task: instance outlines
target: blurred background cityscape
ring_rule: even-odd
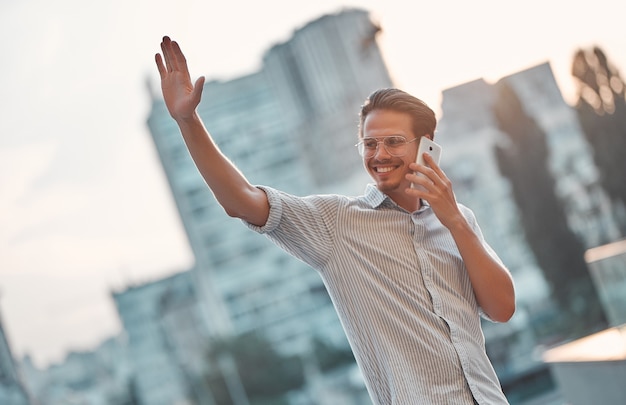
[[[508,324],[483,323],[487,349],[511,404],[546,405],[621,403],[626,377],[626,342],[618,327],[626,323],[626,159],[626,92],[623,78],[609,53],[599,46],[587,46],[571,54],[570,67],[576,98],[567,103],[550,61],[541,61],[490,81],[481,77],[441,90],[436,139],[443,147],[442,166],[453,182],[457,199],[474,210],[485,236],[513,273],[517,292],[517,312]],[[190,261],[176,269],[140,278],[129,277],[109,289],[110,306],[119,321],[119,330],[89,345],[72,349],[54,361],[39,361],[26,351],[16,350],[9,316],[0,317],[0,404],[168,404],[302,405],[369,404],[368,396],[340,325],[318,274],[224,214],[194,167],[175,124],[165,109],[157,80],[148,73],[145,82],[148,133],[182,229],[183,246],[162,246],[158,249],[189,249]],[[316,193],[360,194],[369,180],[354,148],[358,108],[372,89],[403,85],[395,79],[379,41],[387,28],[366,8],[341,8],[310,18],[283,40],[266,48],[256,69],[224,79],[208,77],[199,111],[218,144],[254,184],[267,184],[297,195]],[[122,200],[136,197],[123,193],[115,197]],[[3,296],[11,293],[0,280]],[[0,298],[0,315],[7,311]]]

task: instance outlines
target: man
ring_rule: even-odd
[[[189,150],[201,174],[228,215],[243,219],[251,229],[264,234],[281,247],[317,270],[327,287],[363,375],[374,404],[477,404],[490,405],[507,403],[485,350],[479,314],[499,322],[508,321],[515,311],[514,286],[509,272],[485,242],[472,212],[456,202],[449,179],[428,154],[423,155],[427,165],[415,164],[419,139],[424,136],[432,139],[436,124],[434,112],[421,101],[397,89],[383,89],[373,93],[362,108],[358,144],[364,165],[376,185],[368,185],[364,196],[316,195],[300,198],[268,187],[253,186],[221,152],[208,133],[196,111],[201,98],[204,77],[192,84],[185,58],[178,45],[166,36],[161,44],[163,55],[155,55],[166,106],[178,125]],[[424,188],[411,188],[412,182]]]

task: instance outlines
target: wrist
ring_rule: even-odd
[[[457,233],[468,232],[468,231],[473,233],[473,231],[466,219],[463,215],[459,215],[454,219],[445,224],[449,231],[453,234]]]
[[[194,126],[201,122],[201,120],[199,116],[195,110],[188,116],[187,115],[183,116],[173,117],[176,122],[181,128]]]

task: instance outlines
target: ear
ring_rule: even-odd
[[[425,137],[432,141],[433,141],[433,135],[431,134],[424,134],[426,135],[422,135]]]

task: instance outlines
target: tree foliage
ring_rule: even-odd
[[[317,364],[322,372],[328,371],[348,364],[355,363],[354,355],[349,347],[338,347],[326,341],[316,337],[313,342],[313,348]]]
[[[601,174],[601,184],[611,198],[621,202],[626,205],[626,160],[623,156],[626,152],[626,86],[617,69],[612,66],[605,54],[600,48],[595,47],[585,50],[581,49],[576,52],[572,66],[572,74],[578,81],[578,98],[576,109],[580,123],[585,135],[593,149],[594,160]],[[626,224],[620,224],[622,233],[626,233]]]
[[[282,395],[291,390],[300,388],[304,383],[304,374],[302,364],[298,357],[286,357],[279,354],[265,338],[257,334],[252,333],[212,342],[208,357],[213,372],[208,376],[211,391],[217,404],[229,404],[233,403],[226,378],[239,378],[249,399],[252,404],[265,403],[280,404]],[[233,359],[236,372],[225,369],[223,360],[225,355]]]
[[[555,192],[555,180],[548,166],[550,152],[545,134],[532,117],[528,116],[515,92],[504,80],[497,84],[498,96],[493,108],[497,123],[501,131],[507,135],[506,141],[495,146],[496,159],[501,174],[510,181],[514,199],[518,208],[525,237],[550,286],[554,300],[564,313],[569,314],[571,319],[579,319],[577,325],[586,330],[592,329],[594,325],[605,322],[599,300],[584,260],[584,246],[569,228],[563,206]]]

